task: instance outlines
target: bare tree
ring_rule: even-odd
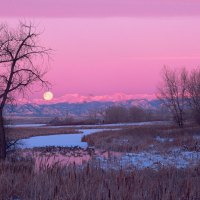
[[[136,106],[133,106],[128,109],[129,119],[130,122],[135,122],[146,121],[146,114],[145,110],[141,108]]]
[[[192,70],[189,77],[188,86],[188,90],[190,103],[192,110],[192,112],[194,116],[194,118],[199,125],[200,123],[200,69],[195,69],[193,70]]]
[[[173,70],[166,67],[165,68],[164,66],[162,75],[163,80],[163,84],[158,88],[158,97],[162,102],[166,108],[168,108],[172,115],[174,120],[178,125],[179,127],[183,127],[184,126],[185,116],[185,111],[187,107],[187,100],[188,98],[187,91],[188,73],[185,68],[183,68],[179,70]]]
[[[93,108],[88,110],[88,114],[87,119],[89,123],[95,124],[99,122],[100,121],[99,118],[99,110],[97,108]]]
[[[6,25],[1,25],[0,32],[0,160],[5,159],[6,157],[6,136],[5,132],[4,125],[3,113],[5,105],[17,95],[20,94],[25,94],[30,87],[36,82],[40,84],[40,86],[47,86],[48,83],[43,79],[45,74],[47,71],[46,67],[43,67],[44,63],[44,58],[49,55],[49,50],[44,47],[39,45],[39,40],[40,33],[37,32],[37,28],[31,24],[22,23],[20,22],[18,27],[15,29],[10,28]]]
[[[108,123],[112,123],[127,122],[128,120],[128,111],[125,107],[118,105],[120,106],[114,106],[108,107],[105,111],[105,122]]]

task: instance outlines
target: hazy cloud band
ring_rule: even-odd
[[[200,16],[200,1],[192,0],[128,0],[0,0],[0,16],[7,17],[66,17],[147,17],[151,16],[154,17],[177,16]]]

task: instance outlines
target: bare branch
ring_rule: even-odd
[[[179,126],[179,127],[183,127],[184,122],[185,118],[185,110],[187,106],[187,91],[188,73],[185,68],[182,68],[178,73],[176,70],[172,70],[164,66],[162,76],[163,74],[163,82],[162,86],[158,89],[158,99],[160,99],[165,107],[169,109],[175,121]]]
[[[50,49],[44,47],[39,45],[38,39],[40,35],[32,24],[28,24],[20,22],[18,29],[12,29],[5,25],[0,25],[0,89],[0,160],[5,152],[5,132],[3,126],[3,111],[4,107],[9,100],[13,100],[14,94],[20,93],[20,94],[24,95],[31,86],[35,83],[39,83],[42,87],[50,85],[44,78],[47,70],[42,64],[45,58],[49,59],[49,55]]]

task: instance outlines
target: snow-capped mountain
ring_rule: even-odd
[[[92,101],[88,102],[72,103],[67,102],[61,103],[42,104],[28,103],[21,104],[15,105],[7,105],[5,111],[6,115],[23,116],[63,116],[63,117],[69,114],[75,116],[83,116],[88,114],[88,112],[96,110],[98,111],[114,105],[121,105],[126,107],[137,106],[146,109],[150,109],[154,110],[158,109],[161,103],[159,100],[136,99],[135,99],[131,100],[115,101]]]

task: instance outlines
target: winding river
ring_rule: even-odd
[[[167,122],[160,121],[157,121],[153,122],[148,122],[128,123],[113,124],[93,125],[86,125],[66,126],[48,126],[49,129],[50,128],[55,129],[55,133],[56,133],[56,128],[65,127],[73,127],[77,129],[77,132],[81,132],[83,133],[65,134],[59,134],[44,136],[37,136],[24,139],[21,140],[21,148],[32,148],[36,147],[55,146],[72,147],[76,146],[83,147],[83,148],[87,147],[87,143],[86,142],[82,142],[81,140],[83,136],[106,130],[116,130],[120,128],[120,127],[131,126],[153,125],[159,125],[169,123]],[[43,127],[48,125],[45,124],[21,124],[17,125],[9,125],[9,127]],[[95,128],[97,126],[100,128]],[[89,128],[91,129],[87,129],[87,127]],[[81,129],[84,128],[85,126],[85,129]],[[92,127],[94,127],[94,128],[93,130]]]

